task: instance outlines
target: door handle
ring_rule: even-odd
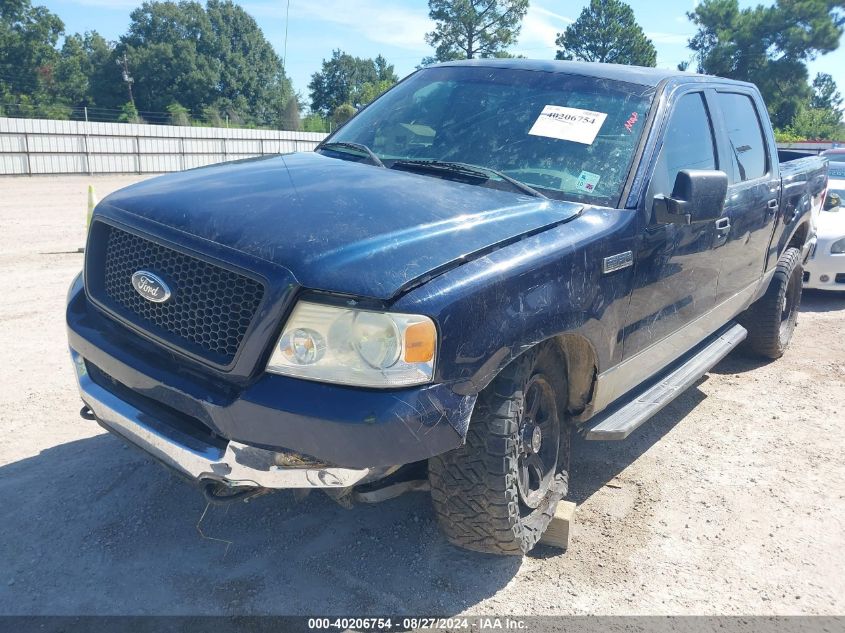
[[[779,207],[779,203],[777,199],[772,199],[767,202],[767,210],[769,215],[774,215]]]
[[[716,234],[714,238],[713,248],[717,248],[722,246],[727,243],[731,225],[729,217],[721,217],[715,221]]]

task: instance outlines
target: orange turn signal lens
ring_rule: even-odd
[[[433,323],[429,321],[425,321],[410,325],[405,330],[404,360],[408,363],[428,362],[432,360],[435,352],[436,336],[436,330]]]

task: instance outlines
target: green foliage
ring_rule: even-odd
[[[141,123],[143,122],[134,103],[128,102],[121,106],[121,112],[117,121],[131,123]]]
[[[321,71],[313,74],[309,87],[311,99],[311,110],[325,116],[331,116],[338,107],[344,104],[351,104],[353,108],[368,102],[363,97],[372,95],[374,90],[391,86],[398,80],[393,67],[380,55],[374,59],[359,58],[335,49],[330,60],[323,60]],[[365,88],[369,83],[376,87],[367,87],[364,95]]]
[[[805,105],[801,105],[791,124],[786,130],[790,134],[810,140],[838,141],[845,140],[845,126],[842,122],[840,112],[829,108],[818,109]]]
[[[656,65],[656,49],[637,22],[630,6],[620,0],[591,0],[590,5],[583,9],[577,20],[558,35],[555,44],[560,47],[556,55],[556,59],[625,64],[652,67]]]
[[[817,73],[812,85],[814,93],[811,102],[811,107],[817,109],[821,109],[842,110],[843,99],[837,88],[837,86],[831,75],[824,73]]]
[[[278,121],[293,92],[280,60],[252,17],[230,0],[208,0],[205,9],[200,3],[184,1],[178,2],[147,2],[131,13],[129,31],[121,39],[115,51],[115,59],[121,59],[125,54],[132,79],[135,101],[141,111],[161,111],[178,99],[191,112],[204,112],[208,106],[248,123],[272,123]]]
[[[302,130],[308,132],[327,133],[331,130],[327,120],[316,113],[312,113],[305,117],[302,122]]]
[[[356,111],[355,107],[347,102],[337,107],[332,114],[332,122],[336,128],[345,123],[355,115]]]
[[[776,0],[773,6],[760,5],[740,10],[738,0],[702,0],[688,16],[699,29],[689,43],[697,59],[699,72],[755,82],[764,96],[774,125],[785,129],[797,115],[800,109],[812,96],[805,62],[837,48],[845,22],[842,0]]]
[[[103,71],[111,62],[112,48],[106,40],[96,32],[87,32],[83,35],[77,34],[66,36],[55,71],[58,97],[63,101],[76,107],[97,105],[95,95],[100,96],[109,92],[108,82],[103,75]]]
[[[135,105],[131,102],[127,102],[121,106],[118,120],[122,122],[133,123],[144,123],[143,119],[141,118]]]
[[[191,123],[189,110],[176,101],[167,106],[167,111],[169,114],[171,124],[179,126],[187,126]]]
[[[53,103],[57,95],[55,71],[59,56],[56,45],[64,31],[64,24],[57,16],[44,7],[32,7],[30,0],[1,0],[0,5],[0,93],[10,110],[20,109],[22,113],[16,116],[27,116],[28,108],[35,108],[29,115],[36,115],[40,104]]]
[[[429,17],[435,21],[435,29],[426,35],[426,42],[435,49],[434,59],[441,62],[459,59],[470,59],[478,57],[495,57],[515,42],[519,34],[522,20],[528,9],[529,0],[429,0]],[[430,65],[432,58],[425,58],[421,65]]]
[[[781,143],[793,143],[805,141],[808,139],[797,134],[793,131],[788,129],[786,130],[781,130],[777,129],[774,131],[775,135],[776,142]]]
[[[293,131],[297,131],[302,127],[299,110],[299,104],[296,95],[291,95],[282,112],[278,127],[283,130]]]
[[[393,86],[396,82],[389,80],[381,80],[376,82],[368,82],[362,85],[359,96],[360,105],[365,105],[375,100],[379,96]]]
[[[225,127],[226,123],[218,108],[214,106],[206,106],[202,111],[202,122],[211,127]]]
[[[252,17],[230,0],[207,0],[206,5],[190,1],[148,1],[132,12],[127,33],[113,46],[95,32],[65,36],[60,50],[56,46],[65,34],[63,22],[44,7],[33,7],[30,0],[0,0],[0,99],[7,104],[3,110],[16,116],[36,116],[40,112],[81,118],[83,106],[120,110],[122,120],[136,120],[140,109],[156,123],[176,118],[183,123],[193,112],[207,122],[222,123],[226,117],[235,125],[298,125],[298,104],[280,60]],[[167,106],[178,102],[187,110],[174,117]],[[134,100],[133,112],[126,109],[127,99]],[[132,79],[130,93],[126,78]]]

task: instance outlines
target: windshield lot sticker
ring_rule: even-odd
[[[589,193],[594,193],[595,188],[600,179],[600,175],[586,171],[582,171],[576,183],[576,189]]]
[[[607,116],[605,113],[554,105],[546,105],[529,131],[530,135],[542,136],[551,138],[576,142],[588,145],[593,143]]]
[[[634,126],[638,120],[639,116],[637,112],[632,112],[631,115],[624,125],[625,129],[632,134]]]

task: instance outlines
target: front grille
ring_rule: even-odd
[[[835,275],[835,283],[840,284],[845,284],[845,273],[839,273]]]
[[[805,282],[805,283],[810,281],[810,274],[808,271],[804,271],[803,276],[803,282]]]
[[[103,276],[89,287],[93,297],[125,319],[172,344],[222,365],[232,362],[263,299],[265,286],[254,279],[181,252],[107,224],[97,223],[97,242],[105,246],[93,276]],[[131,276],[139,270],[149,271],[162,278],[172,290],[172,296],[165,303],[154,303],[141,296],[132,285]],[[89,258],[89,280],[92,276],[92,263]]]

